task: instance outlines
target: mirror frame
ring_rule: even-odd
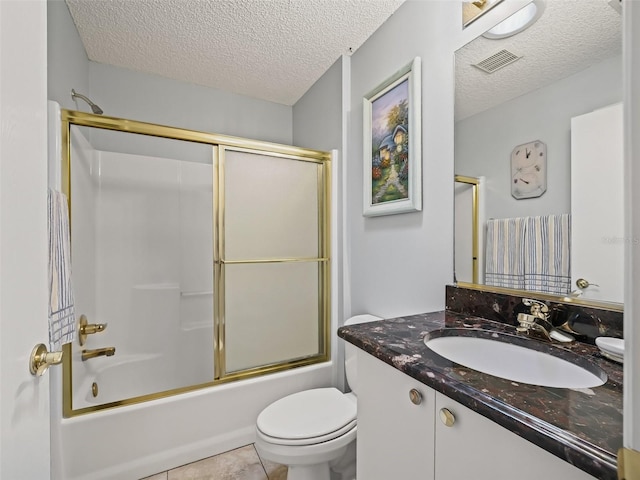
[[[486,0],[480,0],[479,2],[469,1],[462,1],[462,8],[461,17],[463,29],[467,27],[480,18],[503,1],[504,0],[495,0],[491,3],[485,6]],[[475,14],[465,21],[465,7],[469,7],[473,8],[473,6],[481,10]],[[476,3],[482,3],[479,7]]]

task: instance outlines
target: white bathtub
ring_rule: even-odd
[[[52,461],[52,480],[131,480],[141,478],[251,443],[255,440],[255,420],[262,409],[270,403],[287,394],[306,389],[335,384],[332,361],[323,364],[315,365],[204,389],[148,402],[91,413],[67,419],[61,418],[61,369],[51,369]]]

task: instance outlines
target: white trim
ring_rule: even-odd
[[[35,345],[48,341],[48,296],[47,171],[46,167],[47,147],[47,1],[0,1],[0,125],[0,259],[0,431],[0,479],[50,479],[50,410],[49,401],[50,371],[39,377],[29,374],[28,357]],[[61,369],[56,365],[49,370]]]
[[[640,190],[633,188],[640,184],[640,169],[634,168],[634,162],[640,154],[640,135],[635,134],[640,124],[640,87],[637,83],[640,79],[640,31],[632,26],[640,25],[640,4],[635,1],[625,0],[623,4],[623,91],[625,186],[625,237],[631,241],[625,242],[625,274],[624,329],[625,349],[623,439],[624,447],[640,451],[640,380],[636,377],[640,369],[640,330],[634,313],[640,310],[640,296],[635,294],[640,282],[640,255],[635,254],[638,247],[632,239],[640,238],[640,208],[633,208],[640,203]]]

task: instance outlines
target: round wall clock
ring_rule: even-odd
[[[511,154],[511,193],[514,198],[519,199],[533,198],[541,196],[547,190],[547,151],[545,143],[538,141],[533,141],[515,147]]]

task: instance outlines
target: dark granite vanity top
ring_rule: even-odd
[[[339,336],[399,370],[495,422],[597,478],[617,480],[616,452],[622,445],[622,416],[623,412],[622,385],[623,374],[621,365],[602,357],[595,346],[579,342],[561,344],[535,341],[531,342],[539,350],[558,349],[559,356],[571,355],[567,350],[585,357],[606,372],[608,379],[604,385],[587,389],[550,388],[519,383],[485,374],[454,363],[438,355],[423,344],[423,337],[443,328],[464,329],[474,336],[478,329],[517,335],[514,326],[452,312],[435,312],[342,327],[338,331]]]

